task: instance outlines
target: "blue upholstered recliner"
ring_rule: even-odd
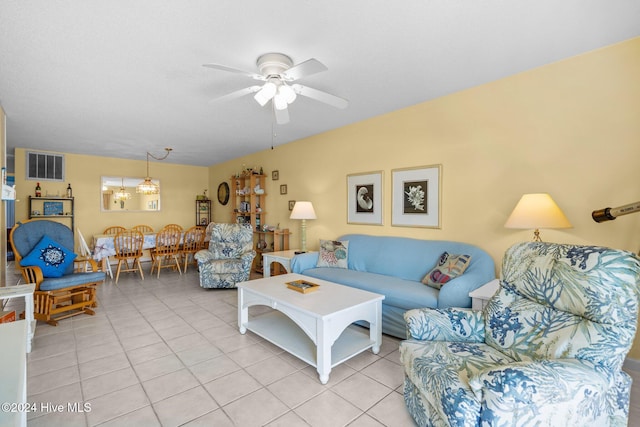
[[[207,231],[210,235],[209,248],[198,251],[195,256],[198,263],[200,282],[200,286],[204,288],[235,288],[237,283],[248,280],[253,260],[257,253],[253,248],[253,232],[250,224],[215,223],[208,226]]]
[[[482,312],[465,309],[416,309],[405,313],[409,339],[401,343],[400,354],[405,373],[404,397],[409,411],[419,426],[627,426],[631,379],[621,368],[634,339],[638,314],[638,298],[640,282],[640,260],[633,253],[599,247],[532,242],[514,245],[505,254],[500,288]]]
[[[9,239],[15,255],[16,267],[20,270],[25,283],[35,283],[34,302],[34,318],[56,325],[58,320],[80,314],[95,314],[91,308],[96,306],[95,287],[104,281],[105,273],[98,271],[97,263],[92,259],[78,259],[74,253],[74,236],[72,230],[63,224],[47,220],[31,220],[17,223],[11,231]],[[91,265],[92,272],[75,272],[74,262]]]

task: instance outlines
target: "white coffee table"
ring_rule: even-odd
[[[298,274],[288,274],[238,283],[238,322],[240,333],[244,334],[249,330],[278,346],[309,364],[316,367],[322,384],[327,384],[331,368],[370,348],[375,355],[379,352],[382,339],[382,325],[381,315],[383,295],[373,293]],[[287,288],[285,282],[303,279],[321,285],[318,290],[305,294]],[[266,305],[275,310],[261,315],[249,317],[249,306]],[[368,335],[362,328],[351,325],[358,320],[368,321],[370,326]]]

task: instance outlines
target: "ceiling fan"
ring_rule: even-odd
[[[264,84],[250,86],[230,93],[217,98],[212,101],[230,100],[254,93],[254,99],[263,107],[271,100],[275,118],[278,124],[284,124],[289,122],[288,106],[295,101],[298,94],[341,109],[346,108],[350,104],[348,100],[311,87],[301,85],[293,82],[301,78],[327,70],[326,66],[317,60],[312,58],[298,64],[294,65],[290,57],[281,53],[268,53],[260,56],[257,60],[258,73],[249,72],[218,64],[204,64],[202,66],[247,76],[256,80],[264,82]]]

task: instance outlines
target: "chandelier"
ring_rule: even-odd
[[[159,193],[159,185],[154,183],[151,179],[149,172],[149,156],[156,160],[162,160],[166,159],[172,150],[172,148],[165,148],[166,154],[162,157],[157,157],[148,152],[146,153],[147,157],[147,162],[146,177],[143,182],[139,183],[136,188],[136,192],[146,195],[151,195]]]
[[[127,192],[124,186],[124,178],[122,178],[122,185],[119,190],[119,191],[115,193],[113,197],[115,201],[123,201],[131,199],[131,193]]]

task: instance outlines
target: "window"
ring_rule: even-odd
[[[27,152],[27,179],[37,180],[64,181],[64,155],[33,152]]]

